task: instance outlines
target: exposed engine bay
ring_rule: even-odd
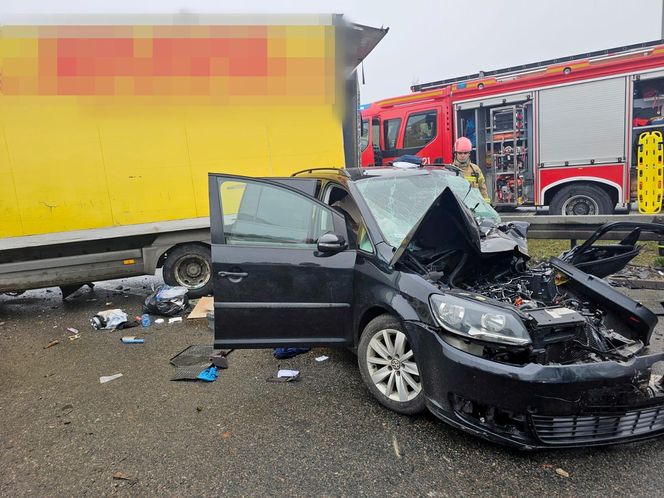
[[[643,351],[648,345],[658,318],[649,309],[614,289],[602,277],[620,270],[639,253],[638,239],[643,227],[664,232],[664,226],[647,224],[613,224],[633,231],[619,244],[596,246],[594,242],[613,227],[605,225],[583,245],[566,252],[548,262],[529,267],[526,240],[527,224],[479,224],[451,192],[442,192],[437,202],[413,229],[402,246],[396,251],[394,260],[421,275],[449,295],[477,301],[492,307],[501,307],[517,315],[525,325],[530,337],[529,345],[499,345],[489,341],[463,341],[478,354],[491,360],[514,364],[536,363],[546,365],[558,365],[628,360]]]

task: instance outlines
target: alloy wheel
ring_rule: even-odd
[[[421,383],[419,371],[414,358],[414,354],[404,333],[394,329],[383,329],[374,334],[369,343],[366,355],[367,366],[372,381],[377,389],[386,397],[397,402],[406,402],[415,398],[421,392]]]

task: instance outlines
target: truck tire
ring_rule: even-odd
[[[167,257],[163,266],[163,278],[165,283],[169,285],[187,287],[189,298],[196,298],[211,294],[213,289],[211,254],[210,248],[196,244],[191,244],[176,247],[174,250],[168,252]]]
[[[584,184],[578,184],[565,186],[556,193],[550,203],[549,212],[550,215],[602,215],[613,214],[615,206],[607,192],[603,189],[594,185]]]

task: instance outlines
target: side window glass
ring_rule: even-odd
[[[362,251],[370,253],[375,253],[365,225],[361,223],[358,230],[357,238],[358,244],[358,248]]]
[[[360,147],[361,151],[365,150],[368,145],[369,139],[369,124],[368,120],[362,120],[361,126]]]
[[[395,119],[384,120],[384,137],[385,149],[395,149],[396,147],[398,134],[401,122],[401,118],[395,118]]]
[[[433,110],[423,113],[413,114],[409,116],[406,125],[403,148],[416,147],[422,147],[432,140],[436,135],[437,112]]]
[[[372,123],[372,145],[376,147],[380,147],[380,121],[378,120],[373,120]]]
[[[265,246],[292,248],[315,248],[317,239],[333,225],[332,213],[304,195],[279,187],[251,181],[222,180],[219,185],[224,227],[225,244],[240,245]]]

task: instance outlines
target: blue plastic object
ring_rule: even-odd
[[[148,314],[142,314],[141,317],[141,325],[144,327],[149,327],[151,323],[150,315]]]
[[[218,371],[217,367],[213,366],[211,366],[199,374],[197,378],[204,381],[208,382],[212,382],[216,379],[218,375]]]
[[[310,348],[275,348],[273,351],[273,356],[277,359],[284,359],[291,358],[300,354],[302,354],[310,351]]]

